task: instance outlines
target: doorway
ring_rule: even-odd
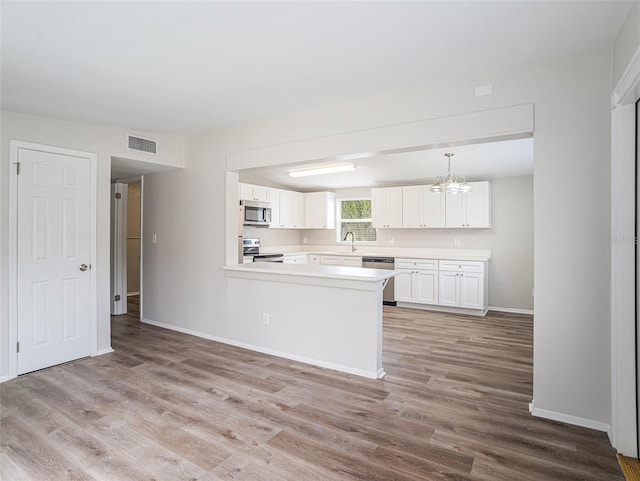
[[[127,314],[135,318],[140,319],[140,300],[142,288],[142,277],[141,273],[142,259],[142,176],[138,176],[133,178],[119,179],[112,184],[111,223],[111,315],[118,315]]]
[[[141,180],[127,184],[127,226],[126,241],[127,261],[126,265],[127,287],[127,314],[140,319],[141,266],[141,233],[142,229],[141,220],[141,197],[142,183]]]

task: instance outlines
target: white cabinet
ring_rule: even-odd
[[[445,223],[447,228],[491,228],[490,212],[491,208],[490,196],[490,184],[487,180],[480,182],[468,182],[473,190],[468,193],[446,194],[446,221]]]
[[[303,228],[304,224],[304,194],[296,192],[280,189],[270,188],[270,200],[272,207],[272,215],[271,228]]]
[[[270,189],[267,187],[242,183],[239,184],[240,196],[240,200],[250,200],[268,202],[270,201],[270,195],[269,197]]]
[[[280,196],[279,191],[281,190],[277,189],[271,188],[269,194],[271,201],[271,221],[269,227],[272,228],[280,228],[280,213],[279,200]]]
[[[362,257],[358,256],[351,256],[329,255],[320,255],[319,263],[323,265],[335,265],[355,267],[362,267]]]
[[[292,227],[299,229],[304,228],[305,224],[305,194],[298,192],[292,192]]]
[[[486,312],[488,300],[486,287],[488,282],[487,275],[486,263],[481,261],[433,260],[401,258],[395,258],[395,269],[402,273],[395,278],[395,300],[399,302],[466,309]]]
[[[395,269],[401,271],[401,274],[395,278],[395,301],[437,305],[439,301],[438,292],[439,283],[438,280],[438,261],[433,260],[413,259],[396,259],[395,264]]]
[[[458,261],[440,261],[439,266],[439,304],[443,306],[457,307],[471,309],[485,309],[487,304],[486,285],[486,271],[484,262]]]
[[[282,228],[293,228],[293,192],[284,190],[280,190],[279,193],[280,226]],[[273,206],[273,200],[272,203]]]
[[[440,228],[445,227],[445,193],[435,193],[430,191],[430,186],[421,185],[417,186],[406,186],[402,188],[402,228]]]
[[[376,188],[372,189],[372,224],[374,228],[401,228],[403,214],[402,193],[403,195],[402,187],[393,187],[389,188]]]
[[[293,192],[274,188],[270,188],[270,200],[272,208],[272,217],[270,227],[273,228],[293,228]]]
[[[283,259],[283,263],[288,264],[307,264],[308,262],[308,256],[305,254],[297,254],[295,255],[284,255]]]
[[[315,192],[304,194],[305,208],[305,217],[304,222],[305,228],[312,229],[335,229],[335,194],[331,192]]]

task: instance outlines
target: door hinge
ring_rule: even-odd
[[[116,192],[115,195],[115,199],[119,200],[120,199],[122,198],[122,194],[118,192]]]
[[[20,351],[20,342],[15,343],[17,344],[16,349],[17,349],[17,353],[21,352]]]
[[[20,162],[15,162],[17,175],[20,175]]]
[[[119,295],[115,295],[115,301],[119,301],[121,300],[121,296]]]

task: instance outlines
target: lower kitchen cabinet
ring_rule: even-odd
[[[438,265],[437,261],[411,259],[396,259],[395,269],[402,273],[395,278],[395,301],[406,302],[438,305]]]
[[[399,302],[465,309],[476,311],[486,311],[488,298],[486,289],[487,281],[487,272],[485,262],[477,261],[436,260],[412,259],[396,259],[395,269],[402,273],[395,278],[395,300]]]
[[[485,267],[483,262],[445,261],[440,261],[439,270],[439,305],[471,309],[486,309],[485,283],[486,275]]]

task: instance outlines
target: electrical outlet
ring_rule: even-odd
[[[389,238],[389,245],[394,245],[394,238],[390,237],[392,238]]]
[[[461,244],[461,239],[456,237],[455,239],[454,237],[454,246],[460,246]]]
[[[488,85],[479,86],[475,88],[475,96],[477,97],[489,95],[492,95],[492,84],[488,84]]]
[[[270,325],[270,314],[265,312],[263,312],[262,316],[263,324],[266,325]]]
[[[307,244],[308,242],[308,237],[303,237],[302,240],[303,244]]]

